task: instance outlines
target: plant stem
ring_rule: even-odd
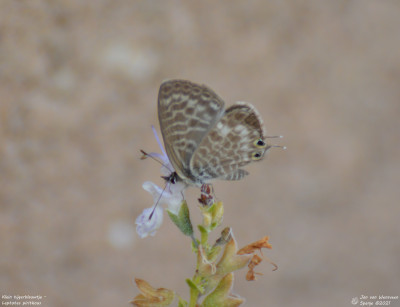
[[[196,307],[199,294],[199,291],[192,288],[190,290],[190,299],[188,307]]]

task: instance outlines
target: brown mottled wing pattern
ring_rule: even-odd
[[[190,184],[194,184],[189,166],[193,154],[202,140],[209,131],[220,119],[224,114],[224,103],[222,99],[208,87],[183,80],[170,80],[162,83],[160,87],[158,99],[158,117],[166,151],[172,165],[180,178]]]
[[[224,115],[220,120],[208,133],[199,145],[192,158],[190,164],[191,173],[194,178],[198,178],[198,183],[206,183],[213,179],[238,180],[249,174],[240,168],[253,161],[261,160],[265,152],[270,147],[264,142],[265,134],[262,120],[258,113],[252,105],[246,103],[238,102],[226,110]]]

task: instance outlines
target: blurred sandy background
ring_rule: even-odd
[[[244,271],[236,275],[234,291],[247,299],[246,306],[351,306],[351,298],[363,295],[400,295],[399,185],[400,181],[400,2],[396,0],[278,1],[86,1],[21,1],[1,0],[0,6],[0,294],[44,295],[43,306],[125,306],[139,292],[133,284],[133,277],[144,278],[156,287],[168,287],[188,299],[188,288],[183,280],[193,275],[195,259],[190,250],[190,243],[167,218],[157,236],[141,240],[136,234],[134,222],[137,215],[152,203],[152,198],[140,187],[146,179],[162,184],[157,163],[139,160],[139,149],[159,151],[151,130],[151,124],[158,126],[156,102],[159,84],[166,78],[183,78],[210,85],[229,105],[240,99],[253,103],[262,115],[270,135],[282,134],[285,138],[275,142],[289,147],[286,151],[274,148],[263,162],[248,166],[251,175],[239,182],[219,182],[215,184],[217,196],[225,202],[224,226],[231,226],[240,247],[269,234],[273,249],[264,253],[280,266],[275,273],[267,262],[257,267],[264,275],[255,282],[245,282]],[[187,195],[194,220],[199,219],[196,200],[199,191],[191,188]],[[400,306],[400,301],[392,301],[391,306]]]

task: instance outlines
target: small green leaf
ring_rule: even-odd
[[[214,230],[215,228],[219,226],[219,222],[213,222],[210,227],[210,230]]]
[[[180,229],[182,233],[188,236],[193,236],[193,228],[190,220],[189,211],[186,201],[184,201],[181,206],[178,215],[175,214],[168,210],[167,211],[169,216],[176,226]]]
[[[213,204],[205,210],[208,212],[213,213],[213,212],[215,208],[215,203]]]
[[[222,222],[224,210],[223,204],[222,202],[218,202],[214,204],[213,203],[212,215],[212,219],[211,228],[213,229],[220,225]]]
[[[180,224],[178,216],[171,212],[172,211],[167,210],[168,214],[170,218],[174,223],[175,225],[179,227],[179,222]]]
[[[187,307],[188,305],[187,301],[186,301],[180,297],[179,298],[178,307]]]
[[[200,233],[208,234],[209,233],[208,229],[207,229],[203,226],[202,225],[198,225],[198,230],[199,228]]]
[[[201,236],[200,242],[202,245],[206,245],[207,244],[209,231],[208,229],[201,225],[198,225],[198,228],[200,232]]]
[[[180,209],[179,213],[179,217],[184,225],[185,225],[186,232],[184,232],[185,234],[190,236],[193,235],[193,228],[191,223],[189,211],[186,201],[184,201]]]
[[[198,292],[203,294],[204,292],[204,288],[201,286],[197,284],[192,280],[190,279],[186,279],[186,282],[192,290],[198,291]]]

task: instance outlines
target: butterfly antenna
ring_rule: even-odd
[[[144,150],[140,150],[141,153],[143,154],[141,158],[139,159],[143,160],[147,158],[150,158],[157,162],[163,166],[165,165],[160,161],[154,157],[150,154],[146,153]]]
[[[274,143],[274,145],[270,145],[270,147],[281,148],[284,150],[288,149],[287,148],[286,146],[275,145]],[[267,136],[264,138],[283,138],[283,136],[281,135],[278,135],[274,136]]]
[[[142,157],[139,159],[143,160],[147,158],[151,158],[152,159],[163,166],[164,167],[168,169],[171,173],[173,172],[168,166],[161,161],[156,158],[150,154],[146,153],[144,150],[140,150],[141,154],[142,152]]]
[[[284,150],[288,149],[287,148],[286,146],[274,145],[270,145],[270,147],[281,148]]]

